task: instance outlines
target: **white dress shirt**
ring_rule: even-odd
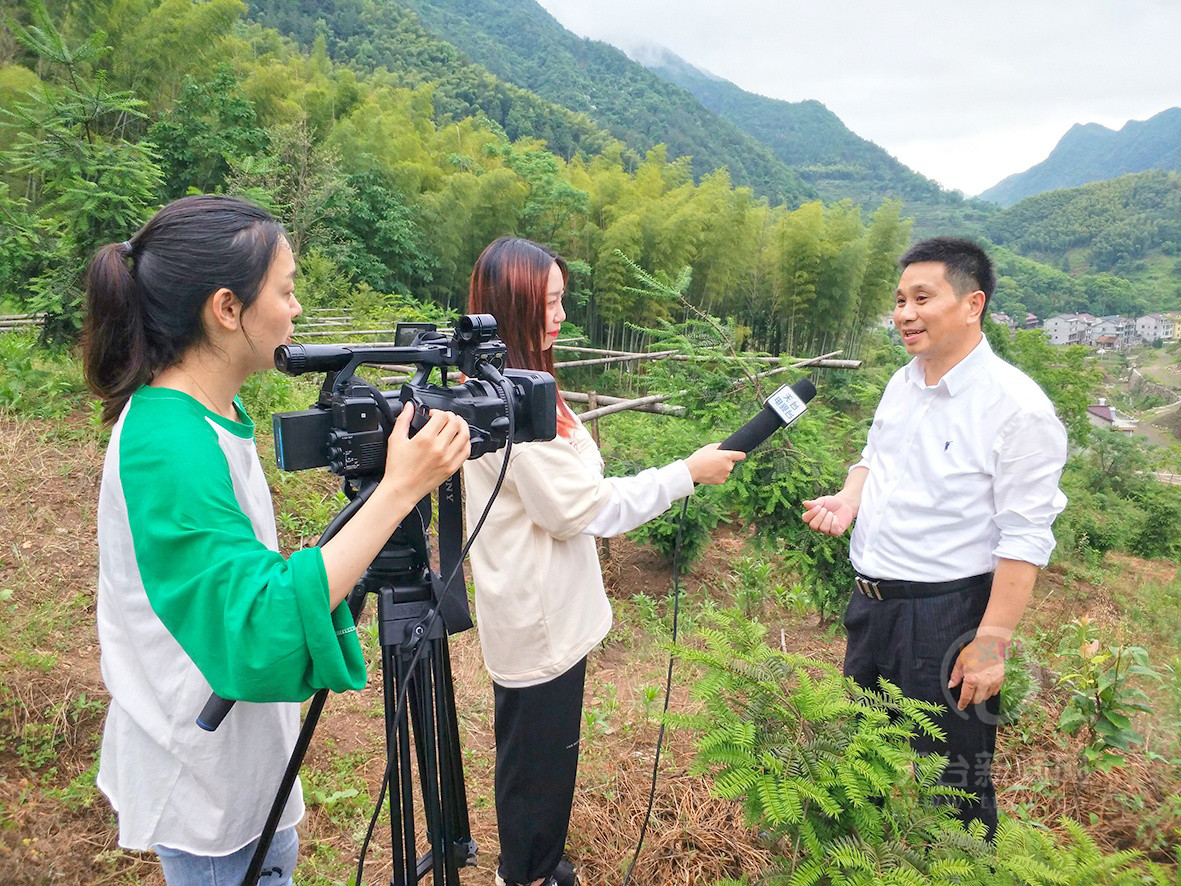
[[[935,385],[926,386],[921,360],[913,360],[894,374],[882,395],[858,466],[869,469],[851,540],[850,557],[856,571],[870,578],[944,582],[992,571],[1001,557],[1045,566],[1055,543],[1051,526],[1067,499],[1057,487],[1068,449],[1065,431],[1045,393],[1027,375],[995,356],[985,338]]]

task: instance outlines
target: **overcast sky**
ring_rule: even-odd
[[[1181,0],[922,0],[821,2],[794,0],[538,0],[560,23],[579,35],[604,40],[626,50],[643,42],[662,45],[691,63],[757,94],[792,101],[815,99],[825,104],[854,132],[877,143],[907,165],[950,188],[972,195],[1043,160],[1073,123],[1097,122],[1116,130],[1129,120],[1142,120],[1181,102]]]

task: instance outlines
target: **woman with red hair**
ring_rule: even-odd
[[[683,460],[627,478],[605,478],[599,449],[575,415],[559,397],[557,438],[513,445],[503,485],[471,550],[478,627],[485,664],[494,682],[496,747],[495,798],[501,849],[497,885],[564,886],[578,882],[571,863],[563,857],[575,782],[587,655],[605,636],[613,620],[593,539],[626,532],[667,510],[673,502],[693,493],[695,483],[721,484],[744,454],[706,445]],[[567,263],[548,248],[528,240],[505,237],[492,242],[478,258],[471,277],[469,313],[492,313],[507,350],[507,367],[554,372],[553,346],[565,316],[562,301],[569,275]],[[491,495],[504,462],[502,450],[464,464],[468,525],[474,525]]]

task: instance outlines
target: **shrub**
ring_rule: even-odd
[[[907,742],[917,731],[939,735],[931,716],[939,707],[905,697],[885,681],[879,691],[866,691],[828,665],[771,649],[761,640],[765,629],[732,610],[717,616],[714,628],[700,631],[707,648],[677,652],[706,671],[694,691],[705,707],[700,715],[682,718],[698,730],[696,770],[713,772],[716,793],[725,798],[741,801],[748,820],[767,832],[779,848],[781,863],[768,882],[924,883],[986,871],[988,852],[980,825],[969,835],[942,800],[963,793],[937,783],[947,760],[936,755],[920,756]]]
[[[0,364],[5,367],[0,376],[0,408],[29,417],[50,418],[62,418],[85,403],[89,395],[83,377],[80,363],[64,353],[38,347],[33,333],[11,332],[0,334]]]
[[[1101,645],[1095,625],[1083,616],[1064,626],[1057,656],[1066,664],[1067,672],[1058,681],[1070,690],[1070,697],[1060,716],[1058,728],[1070,735],[1086,729],[1087,742],[1081,750],[1080,759],[1085,768],[1107,770],[1123,764],[1125,754],[1133,744],[1142,744],[1144,740],[1133,728],[1132,718],[1137,712],[1151,714],[1152,710],[1145,693],[1131,684],[1137,676],[1161,680],[1161,675],[1149,666],[1147,652],[1139,646]]]
[[[702,714],[673,718],[697,730],[695,769],[712,773],[717,795],[741,802],[749,821],[761,829],[776,851],[776,860],[757,882],[771,886],[815,884],[1009,884],[1160,884],[1171,883],[1169,870],[1146,861],[1139,850],[1105,854],[1077,823],[1062,818],[1063,838],[1051,833],[1041,824],[1001,818],[993,847],[982,839],[982,825],[974,822],[970,834],[940,800],[960,792],[936,784],[946,760],[936,755],[920,756],[909,747],[909,738],[919,731],[937,732],[929,716],[938,707],[906,698],[884,680],[879,692],[867,692],[823,663],[773,650],[762,641],[764,629],[735,610],[714,614],[714,627],[702,631],[705,649],[680,649],[677,654],[700,665],[705,672],[694,690],[704,707]]]

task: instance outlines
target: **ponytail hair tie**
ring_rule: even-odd
[[[131,255],[133,248],[132,244],[130,240],[124,241],[121,245],[126,254]]]

